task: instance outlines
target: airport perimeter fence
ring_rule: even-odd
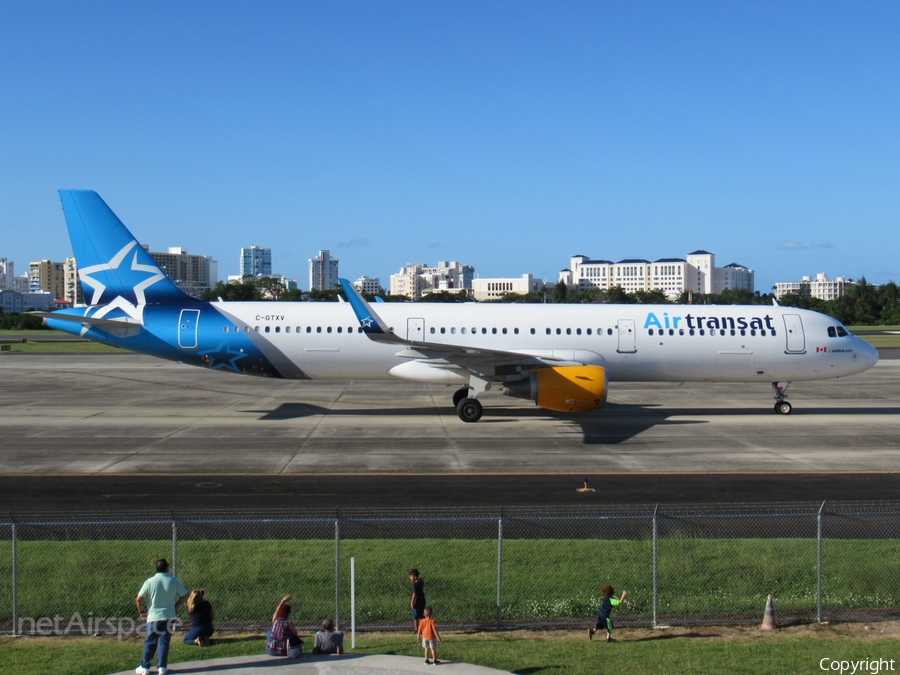
[[[81,514],[0,517],[0,632],[29,634],[128,632],[138,627],[134,597],[158,558],[169,558],[173,571],[189,589],[203,587],[214,607],[217,629],[266,629],[277,602],[287,593],[293,594],[294,620],[308,633],[327,616],[362,630],[410,629],[408,569],[418,567],[425,581],[425,594],[441,626],[486,628],[591,626],[606,583],[628,591],[627,603],[615,610],[619,625],[656,625],[759,622],[769,593],[773,595],[778,622],[849,621],[900,618],[900,503],[828,503],[515,509],[439,509],[362,511]]]

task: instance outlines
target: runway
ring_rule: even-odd
[[[764,385],[612,383],[608,405],[599,412],[581,416],[557,414],[491,392],[484,398],[485,416],[477,425],[459,422],[450,403],[452,388],[401,382],[337,382],[268,380],[199,369],[131,354],[63,356],[5,354],[0,359],[0,510],[43,510],[82,501],[84,508],[133,507],[156,495],[163,501],[205,506],[270,503],[274,498],[315,505],[397,505],[421,503],[422,491],[452,505],[569,503],[585,476],[599,489],[591,498],[637,502],[895,498],[900,459],[900,360],[883,360],[868,372],[847,379],[793,384],[788,392],[795,411],[789,416],[774,415],[770,388]]]

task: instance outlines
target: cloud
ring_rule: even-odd
[[[779,244],[776,248],[781,249],[789,250],[800,249],[805,249],[809,247],[802,243],[794,240],[786,241]]]
[[[342,242],[335,245],[335,248],[350,248],[367,247],[372,245],[371,239],[363,238],[355,238],[348,241]]]
[[[427,248],[432,249],[436,249],[441,248],[441,244],[437,242],[435,242],[428,244]]]
[[[826,241],[816,240],[811,243],[811,248],[833,248],[832,244]]]

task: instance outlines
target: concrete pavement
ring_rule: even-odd
[[[255,656],[234,657],[204,661],[184,662],[170,665],[169,672],[175,675],[210,673],[227,673],[234,675],[388,675],[396,673],[430,673],[439,672],[448,675],[501,675],[506,672],[480,666],[444,661],[437,665],[425,665],[423,658],[391,655],[351,655],[336,656],[305,655],[293,661],[283,657]],[[134,669],[113,675],[134,675]],[[151,674],[155,675],[156,669],[151,667]]]

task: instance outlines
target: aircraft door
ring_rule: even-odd
[[[618,344],[617,353],[634,353],[638,350],[636,348],[635,321],[632,319],[619,319],[617,322],[618,338]]]
[[[794,314],[784,314],[783,318],[786,334],[786,353],[805,353],[805,337],[802,323],[800,315]]]
[[[181,311],[179,319],[178,346],[182,349],[196,349],[198,345],[198,327],[200,310],[186,309]]]
[[[424,318],[408,318],[407,329],[407,339],[411,341],[420,342],[425,342],[425,323]]]

